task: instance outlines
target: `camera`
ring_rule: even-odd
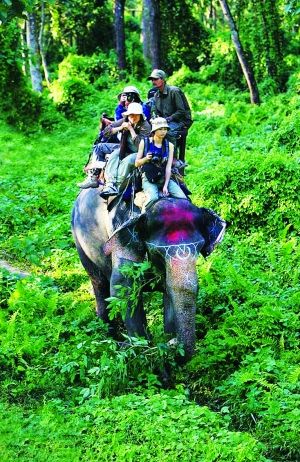
[[[151,160],[152,162],[157,163],[161,160],[160,159],[158,156],[153,156]]]
[[[134,101],[135,101],[136,95],[135,93],[126,93],[127,101],[130,103]]]

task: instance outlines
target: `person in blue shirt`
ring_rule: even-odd
[[[171,172],[174,154],[174,145],[166,139],[167,132],[169,128],[168,122],[163,117],[159,117],[152,120],[152,127],[150,137],[141,139],[135,161],[135,166],[141,168],[142,172],[142,184],[143,190],[146,196],[146,201],[143,206],[143,211],[161,196],[170,196],[175,198],[188,199],[181,188],[171,177]]]
[[[143,108],[143,112],[147,120],[149,121],[151,116],[150,109],[147,103],[143,103],[141,99],[139,90],[134,86],[126,86],[120,94],[118,95],[119,103],[115,110],[115,114],[114,117],[116,121],[122,119],[124,113],[127,109],[128,105],[133,102],[141,104]]]

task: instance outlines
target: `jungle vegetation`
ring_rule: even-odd
[[[299,3],[295,0],[165,1],[37,0],[4,0],[0,6],[0,192],[0,259],[30,273],[26,278],[2,268],[0,274],[0,460],[7,462],[119,461],[184,462],[295,462],[300,460],[299,439],[300,415],[299,395],[300,213],[300,120]],[[168,82],[182,87],[192,106],[194,121],[188,135],[186,179],[196,205],[212,208],[231,224],[222,243],[208,259],[199,258],[198,269],[200,287],[197,310],[197,345],[195,357],[183,367],[175,364],[176,348],[167,344],[162,329],[161,294],[151,293],[146,300],[153,340],[130,339],[128,348],[121,348],[108,336],[106,326],[96,318],[89,280],[79,261],[70,230],[70,213],[78,190],[76,183],[84,178],[82,169],[98,131],[100,113],[113,113],[118,92],[127,84],[137,85],[145,101],[149,85],[146,79],[151,68],[159,66],[168,72]],[[237,38],[258,90],[259,101],[252,101],[233,38]],[[163,362],[171,363],[171,379],[166,385],[161,374]],[[230,9],[232,24],[223,17],[224,6]],[[143,273],[145,267],[137,265],[134,277]]]

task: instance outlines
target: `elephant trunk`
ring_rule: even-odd
[[[196,302],[198,291],[198,280],[196,270],[196,258],[191,258],[186,261],[172,258],[166,265],[166,290],[169,301],[169,312],[166,317],[170,322],[170,318],[173,317],[173,324],[178,341],[183,344],[185,352],[185,360],[187,360],[194,354],[195,340],[195,324]]]

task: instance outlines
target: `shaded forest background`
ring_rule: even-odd
[[[31,273],[27,278],[0,269],[0,459],[6,462],[76,462],[109,461],[194,462],[296,462],[300,461],[299,434],[300,419],[299,404],[300,211],[299,207],[300,145],[300,74],[299,41],[300,9],[297,1],[272,0],[188,1],[41,1],[3,0],[0,6],[0,258]],[[169,83],[181,86],[191,103],[194,122],[188,134],[186,180],[196,205],[212,208],[231,224],[222,242],[208,259],[199,258],[197,265],[200,286],[196,319],[197,344],[194,358],[182,368],[173,361],[178,351],[168,344],[162,328],[161,294],[156,292],[146,295],[146,308],[153,340],[131,339],[129,347],[122,349],[107,334],[106,326],[96,318],[89,281],[79,261],[70,230],[70,214],[78,189],[75,184],[84,177],[82,169],[98,131],[99,116],[105,111],[112,115],[118,94],[126,84],[137,85],[145,101],[148,89],[147,74],[157,65],[167,71]],[[171,365],[171,382],[167,388],[160,372],[166,359]],[[143,273],[143,267],[136,266],[136,279]]]
[[[186,0],[169,2],[164,0],[154,1],[133,1],[127,0],[103,1],[99,0],[81,1],[67,1],[5,0],[0,7],[1,28],[0,39],[1,50],[0,75],[1,104],[9,122],[21,127],[39,123],[46,129],[56,121],[49,113],[51,106],[69,117],[75,116],[81,102],[88,96],[95,96],[95,91],[103,91],[118,79],[129,81],[129,75],[143,80],[151,68],[162,67],[169,75],[184,68],[184,82],[215,82],[227,88],[243,90],[249,86],[247,75],[257,91],[256,103],[262,97],[285,91],[290,77],[298,67],[299,49],[299,6],[295,0],[256,0],[248,2],[241,0],[223,1],[203,0],[196,2]]]

